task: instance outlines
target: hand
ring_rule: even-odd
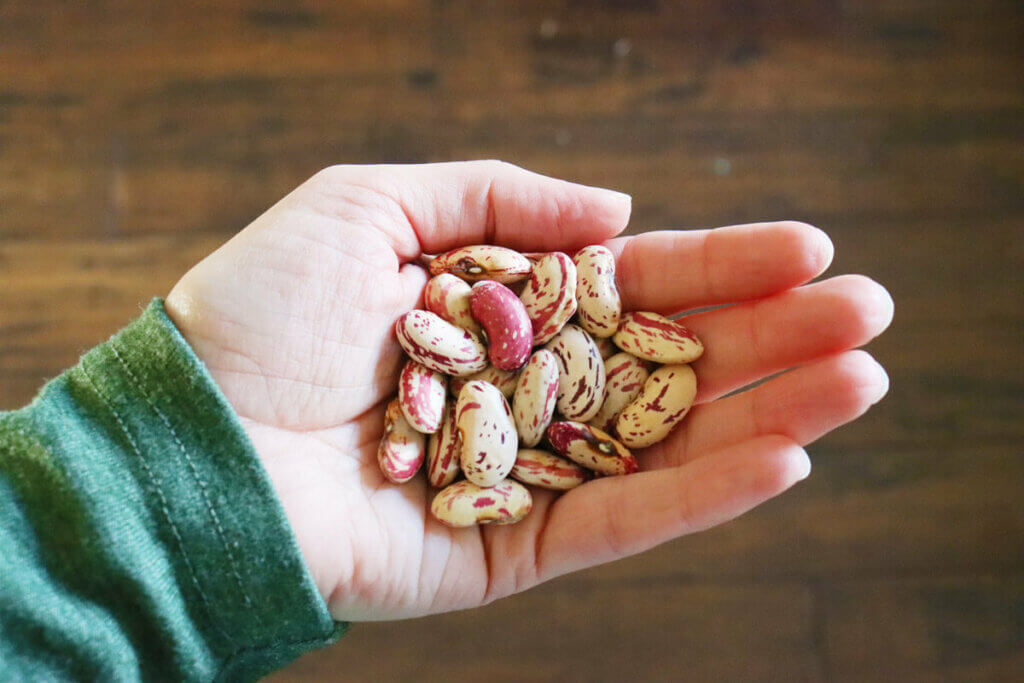
[[[798,222],[769,223],[698,231],[666,231],[612,239],[629,221],[629,196],[539,176],[510,165],[489,161],[415,166],[332,167],[315,175],[186,274],[167,297],[167,310],[236,409],[273,482],[312,574],[334,617],[345,620],[395,619],[477,606],[566,573],[634,554],[676,537],[720,524],[780,493],[808,475],[811,465],[802,446],[862,414],[887,391],[886,373],[865,352],[849,351],[878,335],[890,322],[894,304],[882,287],[862,276],[844,276],[801,287],[828,267],[833,247],[823,232]],[[625,477],[598,479],[559,497],[535,488],[533,512],[517,525],[450,530],[429,516],[430,491],[422,475],[400,487],[383,480],[375,460],[386,401],[394,394],[403,355],[393,335],[393,323],[404,311],[421,306],[426,275],[416,257],[474,243],[495,243],[526,251],[573,251],[584,244],[604,243],[616,253],[624,309],[671,313],[725,303],[736,304],[687,317],[686,322],[705,343],[706,353],[694,366],[699,382],[698,405],[668,440],[639,454],[642,472]],[[796,369],[742,394],[723,395],[792,366]]]

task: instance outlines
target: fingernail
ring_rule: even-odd
[[[810,458],[805,455],[804,461],[805,467],[798,479],[798,481],[802,481],[806,479],[810,475],[812,467],[811,463]]]
[[[873,405],[881,401],[888,392],[890,386],[890,382],[888,374],[882,366],[876,362],[877,380],[876,390],[871,403]]]
[[[890,326],[893,320],[895,304],[891,295],[882,285],[870,279],[870,286],[865,294],[865,305],[869,305],[871,314],[868,320],[868,325],[875,335],[879,334]]]
[[[834,244],[828,234],[819,228],[815,228],[817,233],[816,237],[818,242],[817,253],[819,261],[819,270],[825,271],[831,263],[834,257],[835,249]]]

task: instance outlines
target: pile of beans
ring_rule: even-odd
[[[425,461],[428,482],[439,490],[430,510],[440,522],[456,528],[488,523],[511,524],[523,519],[531,510],[532,498],[525,484],[564,492],[596,476],[628,475],[639,469],[631,450],[661,442],[688,412],[696,395],[696,378],[689,364],[703,353],[702,343],[683,325],[652,312],[622,313],[612,252],[601,246],[586,246],[571,258],[562,252],[525,254],[489,244],[461,248],[436,256],[428,263],[431,276],[424,293],[426,310],[411,310],[396,321],[396,338],[409,357],[401,372],[397,397],[388,404],[378,459],[381,471],[391,482],[405,483],[415,476]]]

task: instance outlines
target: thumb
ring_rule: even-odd
[[[586,244],[601,243],[622,231],[628,222],[631,208],[631,196],[615,191],[577,184],[533,173],[509,163],[488,160],[415,165],[335,166],[318,173],[310,182],[330,184],[332,196],[345,197],[344,187],[349,186],[388,203],[387,209],[394,218],[386,236],[402,261],[414,260],[421,252],[434,253],[469,244],[482,243],[498,244],[526,251],[573,250]]]

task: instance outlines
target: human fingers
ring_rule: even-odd
[[[616,256],[616,275],[625,310],[642,310],[670,314],[697,307],[762,298],[807,282],[823,272],[830,264],[834,250],[831,241],[823,231],[804,223],[785,221],[733,226],[709,230],[667,230],[615,238],[606,243]]]
[[[768,298],[684,317],[680,320],[704,342],[705,352],[692,366],[698,377],[697,403],[704,403],[777,372],[865,344],[887,328],[893,317],[894,304],[889,294],[881,285],[866,277],[858,275],[845,275],[793,289]]]
[[[570,572],[629,556],[683,535],[703,530],[730,520],[780,493],[807,476],[811,463],[802,448],[786,436],[771,435],[745,441],[708,454],[684,465],[620,477],[602,478],[570,491],[551,506],[543,533],[538,545],[537,570],[541,581]]]
[[[640,457],[644,470],[676,466],[694,459],[705,453],[736,443],[771,434],[784,435],[804,447],[840,426],[861,416],[887,393],[889,382],[884,370],[867,352],[856,350],[842,353],[788,372],[750,390],[696,407],[681,426],[664,441],[643,452]]]

